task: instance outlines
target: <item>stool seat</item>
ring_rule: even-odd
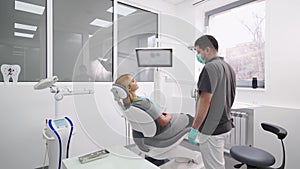
[[[263,167],[267,167],[272,165],[275,163],[275,159],[274,156],[269,153],[265,151],[254,147],[246,146],[235,146],[230,149],[230,153],[233,158],[242,163],[246,164],[250,166]]]

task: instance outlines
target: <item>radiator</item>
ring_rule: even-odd
[[[227,139],[224,147],[229,149],[233,146],[238,145],[249,145],[253,142],[251,137],[253,133],[253,131],[251,128],[252,125],[253,127],[253,123],[252,118],[249,118],[249,112],[244,111],[234,110],[235,111],[231,111],[231,114],[233,119],[233,123],[235,127],[231,130],[231,134],[230,135]]]

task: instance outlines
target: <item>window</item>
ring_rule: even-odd
[[[54,0],[53,6],[53,12],[54,16],[53,23],[53,32],[54,36],[53,41],[53,75],[57,75],[61,81],[85,81],[108,82],[113,80],[113,72],[117,72],[117,76],[126,73],[134,73],[139,72],[135,78],[139,81],[153,81],[153,69],[142,69],[138,68],[135,53],[135,48],[140,47],[151,47],[155,46],[155,39],[158,33],[158,15],[154,13],[128,5],[118,2],[116,10],[113,9],[114,1],[108,0],[98,1],[100,0]],[[117,17],[118,21],[116,34],[114,34],[113,15],[114,10],[118,12]],[[114,47],[117,47],[117,69],[114,71],[113,64]]]
[[[256,77],[258,82],[258,88],[265,88],[265,1],[243,0],[245,1],[238,1],[205,13],[205,26],[208,26],[209,33],[216,37],[219,42],[219,55],[224,57],[225,60],[232,66],[236,73],[238,87],[252,87],[252,78]]]
[[[137,81],[154,81],[154,68],[139,68],[137,64],[137,60],[135,50],[135,48],[144,47],[155,47],[155,40],[158,36],[158,14],[148,11],[131,6],[126,5],[118,2],[118,11],[122,11],[126,10],[133,12],[127,15],[119,13],[118,16],[118,40],[117,47],[118,51],[117,62],[118,67],[117,71],[117,75],[119,76],[125,73],[132,73]]]
[[[25,82],[38,81],[41,79],[46,77],[46,8],[46,0],[38,0],[40,1],[32,0],[21,1],[15,0],[2,0],[0,3],[0,12],[1,10],[0,19],[1,24],[0,31],[0,65],[4,64],[8,64],[12,65],[16,64],[21,67],[21,71],[19,75],[18,81]],[[3,76],[0,76],[0,81],[3,81]]]
[[[102,81],[100,82],[108,81],[112,81],[112,58],[113,54],[112,49],[113,43],[112,39],[113,33],[113,14],[109,11],[113,5],[113,1],[109,0],[54,0],[53,3],[53,75],[57,75],[61,81]]]

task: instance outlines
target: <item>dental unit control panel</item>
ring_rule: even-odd
[[[48,146],[49,146],[49,153],[48,151],[49,157],[49,169],[60,169],[62,160],[69,157],[69,149],[71,141],[71,137],[73,133],[73,124],[71,120],[67,117],[63,118],[57,119],[51,119],[47,120],[47,122],[46,127],[45,127],[43,132],[43,136],[46,141]]]
[[[46,119],[46,125],[43,130],[43,137],[46,141],[46,146],[48,146],[48,150],[49,164],[48,169],[61,169],[62,165],[62,160],[69,157],[69,152],[72,135],[74,131],[73,123],[70,118],[66,117],[62,113],[59,109],[59,104],[65,96],[77,95],[90,94],[94,94],[93,90],[86,90],[86,89],[74,91],[66,87],[58,87],[54,85],[58,80],[58,76],[54,76],[46,79],[42,79],[38,84],[34,85],[34,89],[37,90],[48,88],[50,88],[50,92],[54,94],[55,104],[55,114],[53,119]]]

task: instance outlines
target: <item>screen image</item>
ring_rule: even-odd
[[[136,48],[136,53],[138,65],[140,67],[172,67],[172,48]]]
[[[57,119],[59,120],[54,120],[54,122],[57,128],[63,127],[67,127],[68,126],[65,119]]]

